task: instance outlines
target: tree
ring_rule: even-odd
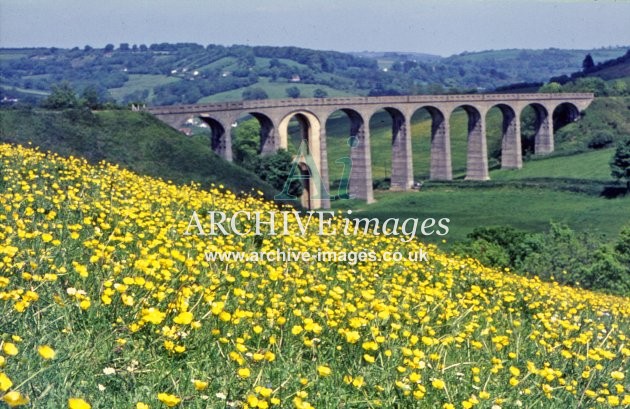
[[[293,165],[293,155],[283,149],[279,149],[277,152],[260,157],[258,167],[256,171],[260,178],[268,183],[277,189],[282,191],[287,180],[291,172]],[[299,181],[295,180],[291,182],[288,193],[289,195],[299,197],[302,195],[303,189],[302,185]]]
[[[102,104],[100,100],[98,91],[95,87],[90,85],[86,87],[83,91],[81,95],[81,104],[85,106],[90,109],[94,110],[102,108]]]
[[[324,98],[328,97],[328,93],[324,90],[320,88],[318,88],[314,90],[313,95],[314,98]]]
[[[245,168],[251,171],[256,171],[259,164],[259,159],[258,150],[260,143],[260,126],[257,120],[253,119],[239,123],[234,131],[233,142],[233,158],[236,163]]]
[[[60,84],[56,84],[51,87],[51,93],[42,103],[42,107],[50,109],[61,109],[74,108],[78,106],[78,100],[75,92],[71,85],[67,82],[63,82]]]
[[[249,88],[243,91],[242,96],[243,100],[256,100],[267,99],[268,95],[263,88],[255,87],[253,88]]]
[[[583,72],[588,73],[586,72],[590,72],[593,69],[595,65],[592,57],[591,54],[587,54],[583,61],[582,65],[583,69]]]
[[[618,143],[615,153],[610,163],[611,171],[611,176],[619,180],[625,179],[627,184],[626,190],[630,193],[630,138],[626,138]]]
[[[287,88],[286,87],[285,93],[286,91],[287,96],[291,98],[299,98],[300,94],[300,90],[298,87],[294,86],[291,87]]]
[[[558,93],[562,92],[562,85],[556,82],[550,82],[546,84],[539,88],[539,92],[544,93]]]
[[[114,45],[112,44],[107,44],[104,49],[105,52],[110,52],[114,51]]]

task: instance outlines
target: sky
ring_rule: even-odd
[[[0,47],[30,47],[39,46],[68,48],[85,46],[102,47],[109,43],[149,44],[164,42],[192,42],[202,44],[296,46],[324,50],[421,52],[445,56],[470,51],[511,48],[570,48],[585,49],[630,44],[630,0],[332,0],[72,0],[0,0]]]

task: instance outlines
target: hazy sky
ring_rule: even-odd
[[[508,48],[586,48],[630,44],[630,1],[510,0],[333,0],[100,0],[0,0],[0,47],[34,46],[81,47],[87,45],[102,47],[108,43],[150,44],[160,42],[193,42],[204,44],[292,45],[309,48],[348,51],[411,51],[447,55],[466,51]]]

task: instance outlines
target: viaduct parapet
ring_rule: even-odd
[[[520,115],[525,107],[531,106],[536,114],[535,154],[548,154],[554,151],[553,114],[560,105],[567,107],[568,121],[577,120],[583,110],[587,108],[594,98],[593,93],[532,93],[528,94],[484,94],[322,98],[243,101],[190,105],[151,107],[146,110],[174,128],[179,130],[192,117],[196,117],[208,124],[212,132],[212,149],[228,161],[232,161],[232,127],[243,115],[250,115],[259,121],[261,130],[259,152],[264,155],[288,147],[288,124],[294,117],[301,125],[303,139],[320,175],[320,182],[315,178],[309,178],[302,201],[308,208],[329,208],[329,199],[310,199],[319,196],[314,193],[329,192],[326,126],[327,119],[338,110],[344,112],[350,120],[350,136],[357,138],[356,146],[351,149],[352,169],[350,176],[350,196],[373,202],[369,120],[376,111],[385,110],[392,117],[392,154],[391,189],[404,191],[412,188],[414,184],[411,142],[411,119],[415,112],[424,109],[431,115],[430,180],[452,180],[452,175],[449,119],[455,109],[462,107],[468,115],[467,180],[489,180],[486,138],[486,114],[493,107],[499,108],[503,115],[501,168],[517,169],[522,167],[521,133]],[[301,164],[306,172],[313,174],[306,164]]]

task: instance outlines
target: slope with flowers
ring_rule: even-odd
[[[219,190],[204,191],[193,185],[184,187],[137,175],[105,163],[93,167],[81,159],[60,157],[6,144],[0,146],[0,398],[9,406],[47,408],[132,407],[241,408],[492,407],[602,407],[630,405],[628,368],[630,319],[630,300],[545,283],[486,268],[474,260],[449,257],[417,241],[404,243],[395,237],[361,235],[349,237],[303,234],[255,236],[215,236],[184,235],[193,211],[275,210],[273,205],[256,198],[240,198]],[[275,249],[309,251],[429,251],[429,262],[258,262],[206,262],[205,251],[271,251]]]

